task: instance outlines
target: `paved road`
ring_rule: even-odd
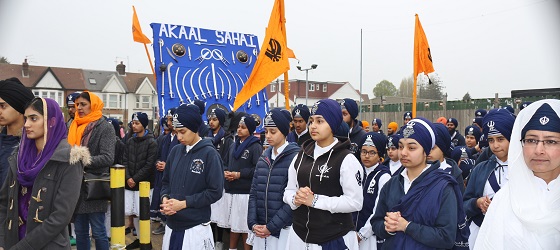
[[[157,235],[151,234],[151,238],[152,244],[154,250],[160,250],[162,246],[163,235]],[[126,236],[126,244],[129,244],[133,242],[136,238],[136,236],[131,235],[133,234],[129,234],[127,235]],[[229,233],[225,232],[224,233],[224,240],[225,248],[226,250],[229,243]],[[156,228],[159,226],[159,222],[152,222],[152,228]],[[239,250],[243,250],[243,247],[240,240],[238,247]],[[95,249],[95,246],[93,241],[91,249]],[[72,246],[72,249],[77,249],[76,246]]]

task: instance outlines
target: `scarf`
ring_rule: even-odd
[[[82,137],[85,129],[89,123],[99,120],[102,116],[102,110],[104,105],[101,99],[96,95],[90,92],[89,92],[91,108],[91,112],[83,117],[79,117],[76,111],[75,117],[70,126],[68,133],[68,141],[71,146],[75,145],[80,146],[82,141]]]
[[[242,155],[245,149],[249,147],[252,144],[260,141],[260,139],[254,136],[249,136],[249,137],[245,139],[241,144],[239,140],[240,139],[236,140],[234,148],[234,157],[235,159],[239,159]]]
[[[67,137],[66,128],[63,116],[56,101],[48,98],[36,98],[41,100],[43,104],[44,130],[44,143],[43,148],[39,153],[34,140],[27,137],[26,133],[22,133],[21,141],[18,152],[17,161],[17,178],[20,185],[20,189],[27,189],[26,193],[19,192],[19,214],[26,222],[29,203],[32,192],[34,182],[38,174],[50,159],[54,153],[59,143]],[[19,227],[20,240],[25,235],[26,229],[26,223]]]
[[[433,226],[440,209],[440,202],[444,188],[448,185],[452,185],[456,196],[458,212],[457,215],[457,230],[454,249],[469,249],[468,246],[469,229],[466,225],[466,216],[463,209],[462,194],[457,183],[450,174],[446,173],[440,169],[435,169],[426,174],[422,181],[411,187],[407,194],[400,199],[399,203],[391,211],[400,211],[402,216],[413,222],[428,226]],[[416,241],[403,232],[397,232],[395,236],[395,245],[394,249],[433,249]]]
[[[208,132],[207,137],[208,137],[212,138],[214,147],[215,146],[216,148],[224,136],[225,135],[225,131],[221,126],[216,136],[213,135],[213,131],[210,129]]]

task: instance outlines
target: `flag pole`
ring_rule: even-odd
[[[147,46],[145,43],[143,43],[147,56],[149,60],[149,64],[150,66],[155,79],[157,80],[157,77],[155,73],[154,66],[153,66],[151,57],[148,51]]]
[[[291,110],[290,108],[289,95],[289,84],[288,69],[285,73],[284,71],[284,89],[285,103],[285,107],[287,111]],[[285,15],[283,15],[284,20],[281,21],[282,25],[282,31],[286,41],[286,47],[288,46],[287,43],[287,39],[285,23]],[[281,13],[285,13],[285,10],[284,1],[281,1],[280,5],[281,9]]]

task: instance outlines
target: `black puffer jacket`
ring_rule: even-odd
[[[133,136],[127,140],[125,147],[125,152],[123,158],[123,164],[126,168],[125,181],[132,178],[136,184],[134,188],[130,188],[127,183],[124,188],[128,190],[139,191],[139,182],[144,181],[149,181],[152,189],[154,180],[153,176],[158,148],[157,143],[150,131],[142,137]]]

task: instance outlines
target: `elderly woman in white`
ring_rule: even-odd
[[[479,233],[474,249],[560,249],[560,184],[558,178],[560,171],[560,100],[543,100],[533,103],[519,113],[514,125],[509,148],[510,175],[508,184],[494,196]]]

